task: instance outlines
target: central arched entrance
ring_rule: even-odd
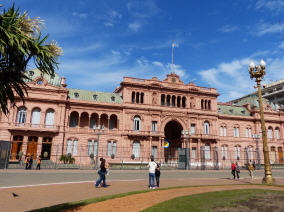
[[[168,148],[165,148],[164,155],[166,164],[167,163],[177,163],[178,161],[178,148],[182,148],[181,133],[183,129],[182,125],[178,122],[173,120],[166,124],[164,129],[165,141],[168,141],[170,144]]]

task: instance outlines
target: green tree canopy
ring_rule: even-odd
[[[54,71],[58,68],[58,57],[62,54],[62,50],[54,40],[49,43],[46,43],[48,35],[42,36],[41,31],[43,24],[42,20],[39,18],[29,18],[27,12],[21,13],[14,6],[0,13],[0,99],[1,109],[4,114],[8,114],[9,110],[8,105],[9,101],[13,107],[15,104],[17,95],[24,101],[24,97],[29,94],[27,93],[28,86],[25,81],[29,78],[25,73],[28,65],[33,64],[44,74],[54,75]]]

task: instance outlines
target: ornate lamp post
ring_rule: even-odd
[[[265,64],[264,60],[260,60],[260,65],[255,65],[252,61],[249,65],[249,69],[250,77],[252,80],[254,77],[257,84],[259,100],[260,113],[261,119],[262,138],[263,142],[264,161],[265,167],[265,175],[262,182],[266,184],[271,184],[275,182],[275,181],[272,177],[270,162],[269,157],[269,153],[267,143],[267,137],[265,124],[264,117],[263,107],[261,89],[261,81],[263,78],[265,74]]]
[[[101,129],[103,133],[104,129],[104,125],[97,125],[99,126],[94,125],[94,127],[93,127],[95,134],[97,130],[98,139],[97,137],[97,143],[96,158],[96,164],[95,168],[97,169],[99,168],[98,165],[98,159],[99,145],[99,140],[101,133]]]
[[[189,162],[190,164],[189,159],[189,148],[187,147],[189,147],[188,143],[189,145],[189,141],[190,131],[188,130],[182,130],[182,135],[186,137],[186,150],[185,148],[186,154],[186,170],[190,169],[189,168]]]

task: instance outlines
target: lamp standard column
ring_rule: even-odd
[[[255,78],[256,80],[258,92],[259,99],[259,103],[261,122],[262,135],[263,145],[264,158],[265,168],[265,175],[262,181],[263,183],[267,184],[271,184],[275,182],[275,181],[272,177],[271,169],[270,165],[268,148],[267,143],[267,137],[265,124],[264,117],[263,107],[261,89],[261,79],[264,77],[265,73],[265,63],[262,59],[259,66],[256,65],[252,62],[250,63],[249,68],[250,77],[251,79]]]
[[[94,125],[94,131],[95,133],[97,128],[97,136],[98,135],[97,139],[97,143],[96,158],[96,164],[95,168],[97,169],[99,168],[98,166],[98,162],[99,148],[99,139],[101,134],[101,130],[104,131],[104,125],[100,126],[102,125],[98,125],[96,128],[96,125]]]

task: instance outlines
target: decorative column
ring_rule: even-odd
[[[28,136],[23,136],[23,144],[22,151],[24,156],[26,156],[27,152],[28,140]]]
[[[37,156],[40,156],[43,157],[41,156],[42,148],[43,137],[38,137],[37,148]]]

